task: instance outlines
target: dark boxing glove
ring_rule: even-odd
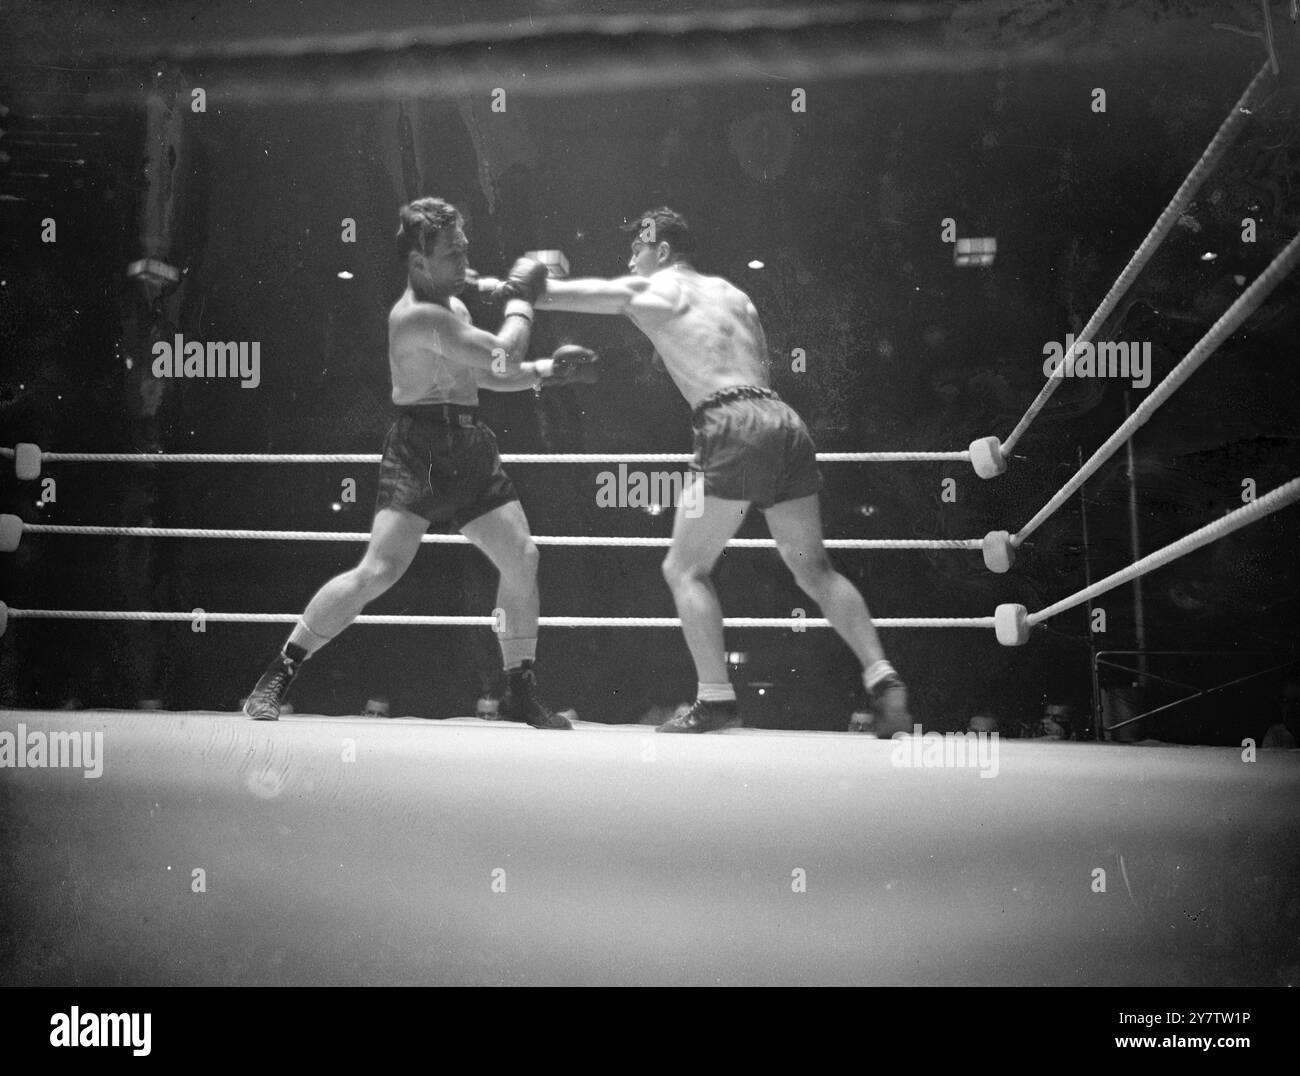
[[[552,364],[552,374],[543,380],[542,385],[548,387],[578,383],[591,384],[597,382],[597,370],[598,354],[584,347],[570,344],[558,348],[551,357]]]
[[[520,299],[533,304],[545,288],[548,272],[545,265],[532,259],[520,258],[514,263],[506,280],[495,289],[493,298],[503,302],[513,298]]]

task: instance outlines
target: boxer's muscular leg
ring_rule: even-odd
[[[539,555],[521,504],[517,501],[512,501],[471,521],[460,531],[488,557],[499,573],[497,607],[503,611],[504,623],[497,628],[505,666],[508,670],[535,658],[539,604],[537,577]]]
[[[427,520],[401,509],[383,508],[376,513],[367,550],[358,566],[329,581],[314,596],[279,655],[272,660],[243,705],[245,715],[256,720],[276,721],[287,692],[307,658],[352,623],[367,603],[380,596],[403,574],[418,550],[422,535],[429,525]]]
[[[401,509],[383,508],[376,513],[369,544],[361,562],[354,568],[330,580],[313,597],[289,641],[312,653],[351,624],[367,604],[379,597],[404,574],[419,549],[421,538],[430,524],[424,518]]]
[[[748,501],[726,500],[705,496],[697,490],[684,494],[675,517],[672,544],[662,567],[664,577],[672,593],[700,684],[727,684],[728,676],[725,653],[722,612],[711,577],[711,572],[727,543],[739,529],[750,506]],[[700,475],[692,474],[690,480],[696,484],[704,481]]]
[[[818,495],[813,495],[775,505],[766,511],[767,524],[781,555],[800,587],[816,602],[832,625],[854,652],[865,670],[885,659],[883,649],[863,597],[853,584],[833,567],[824,547]]]
[[[506,673],[506,691],[501,712],[503,717],[545,729],[572,729],[572,724],[564,715],[554,713],[539,700],[533,664],[536,650],[539,598],[537,580],[538,550],[531,536],[526,517],[519,501],[511,501],[473,520],[461,528],[461,532],[488,556],[499,572],[497,604],[503,615],[498,637]]]

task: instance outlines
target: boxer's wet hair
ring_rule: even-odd
[[[653,223],[654,242],[667,241],[675,254],[686,255],[692,254],[695,250],[694,236],[685,217],[681,214],[665,206],[646,210],[620,227],[623,232],[639,233],[646,228],[649,221]]]
[[[396,238],[396,249],[399,258],[404,259],[412,252],[427,254],[432,248],[442,230],[450,226],[464,226],[463,217],[458,209],[441,198],[428,197],[419,199],[402,206],[399,212],[399,227]]]

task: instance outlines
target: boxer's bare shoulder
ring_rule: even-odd
[[[725,278],[704,275],[677,267],[672,267],[650,277],[655,302],[646,306],[660,314],[661,321],[669,320],[698,330],[705,328],[728,337],[741,328],[749,335],[760,333],[758,313],[748,295]]]
[[[676,266],[654,275],[651,279],[656,285],[656,290],[674,299],[679,313],[688,310],[709,312],[713,317],[724,320],[728,316],[757,321],[758,314],[747,294],[723,277],[705,275]]]
[[[682,285],[679,275],[669,267],[647,278],[637,277],[628,278],[633,287],[627,311],[634,321],[643,327],[660,326],[688,312],[692,305],[689,295]]]
[[[465,325],[472,323],[466,306],[457,297],[450,298],[448,306],[417,300],[408,294],[398,300],[390,311],[388,323],[390,342],[401,340],[413,343],[435,339],[442,333],[450,330],[452,321]]]

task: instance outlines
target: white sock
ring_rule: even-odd
[[[736,702],[736,695],[733,687],[730,683],[714,684],[707,684],[700,681],[697,688],[697,699],[706,702]]]
[[[506,671],[518,669],[524,661],[535,662],[537,642],[537,636],[529,638],[500,637],[499,643],[503,658],[503,665]]]
[[[292,631],[286,643],[286,647],[292,644],[301,647],[309,657],[331,640],[314,632],[300,619]]]
[[[888,661],[881,660],[874,663],[863,672],[863,682],[868,692],[873,691],[878,684],[889,676],[897,676],[896,671]]]

